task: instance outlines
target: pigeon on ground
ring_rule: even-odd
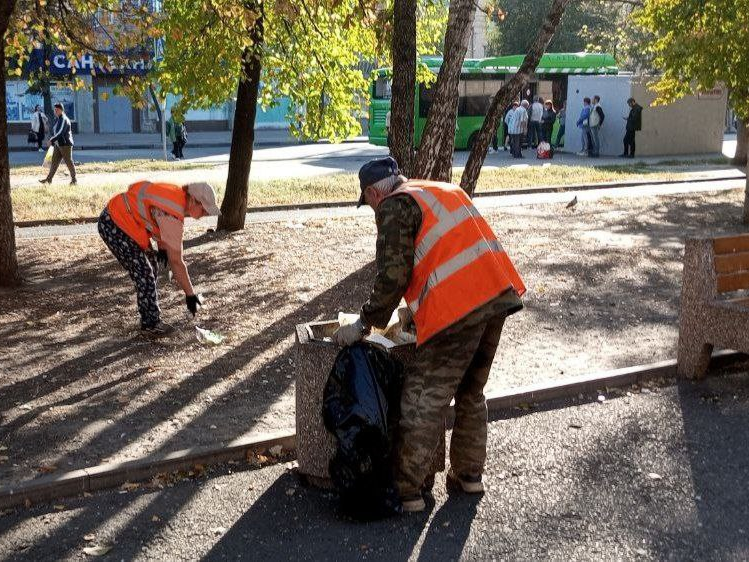
[[[567,209],[573,208],[577,205],[578,199],[576,195],[566,206]]]

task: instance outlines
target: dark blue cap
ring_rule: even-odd
[[[360,207],[364,202],[364,190],[369,186],[391,176],[396,176],[400,174],[396,160],[389,156],[384,158],[372,160],[363,165],[359,171],[359,175],[361,194],[357,206]]]

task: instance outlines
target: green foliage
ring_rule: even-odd
[[[271,106],[282,96],[289,99],[289,117],[292,133],[303,138],[328,138],[335,141],[361,132],[359,118],[363,117],[369,94],[369,79],[365,75],[366,63],[388,64],[390,42],[385,34],[392,5],[379,12],[375,0],[262,0],[264,35],[263,45],[254,46],[249,31],[258,16],[257,5],[246,0],[166,0],[164,7],[164,18],[159,27],[166,44],[164,61],[156,68],[155,76],[163,92],[182,96],[173,110],[177,116],[189,108],[205,108],[222,103],[235,92],[242,70],[242,53],[252,48],[261,59],[263,84],[259,100],[265,108]],[[422,50],[434,50],[438,30],[445,28],[446,12],[443,3],[425,0],[420,4],[419,43]]]
[[[647,60],[642,57],[642,31],[633,24],[630,17],[632,6],[625,3],[601,0],[583,0],[569,5],[548,48],[547,52],[605,52],[613,54],[622,68],[641,69],[647,66]],[[524,0],[494,0],[489,9],[491,16],[487,32],[488,38],[488,51],[491,56],[522,54],[526,52],[552,1],[528,2]]]
[[[104,66],[117,66],[144,57],[144,47],[154,35],[154,15],[149,11],[148,3],[140,0],[18,0],[6,34],[6,64],[8,75],[21,77],[25,65],[34,49],[45,49],[48,55],[54,49],[64,52],[69,60],[74,60],[85,54],[92,54],[95,62]],[[51,79],[48,69],[40,69],[28,75],[31,91],[42,91],[47,88]],[[134,98],[141,98],[142,87],[137,76],[124,79],[123,90]],[[75,68],[71,68],[73,88],[84,88],[84,83],[75,77]],[[48,68],[51,61],[46,60]]]
[[[663,73],[654,88],[658,95],[658,102],[666,103],[693,92],[708,90],[721,83],[729,88],[732,105],[738,116],[743,119],[749,118],[749,24],[749,0],[646,0],[642,9],[635,13],[636,21],[654,37],[647,50],[652,54],[655,66]]]

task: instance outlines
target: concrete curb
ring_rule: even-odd
[[[197,465],[207,466],[246,459],[249,454],[269,456],[271,449],[280,446],[284,453],[294,453],[296,448],[296,434],[279,432],[252,438],[238,439],[223,447],[187,449],[125,462],[105,464],[44,477],[0,488],[0,510],[62,498],[117,487],[127,482],[140,482],[149,480],[158,474],[192,469]],[[502,391],[487,395],[487,405],[490,413],[495,413],[525,404],[550,402],[617,387],[627,386],[661,378],[676,378],[676,360],[668,360],[655,363],[573,377],[549,384],[539,384]],[[747,359],[747,354],[726,350],[713,354],[710,369],[723,367],[742,359]],[[451,407],[447,423],[452,424],[453,412]]]
[[[295,451],[295,433],[279,433],[250,438],[234,440],[224,447],[187,449],[125,462],[105,464],[64,473],[45,476],[32,480],[0,488],[0,510],[32,503],[44,502],[94,491],[117,487],[126,482],[140,482],[148,480],[158,474],[192,469],[197,465],[208,465],[246,459],[248,455],[269,455],[270,449],[280,446],[283,452]]]
[[[475,193],[474,197],[526,195],[549,193],[558,193],[580,191],[589,191],[599,189],[609,189],[650,185],[665,185],[687,183],[685,184],[745,180],[747,175],[741,174],[716,178],[697,178],[678,180],[639,181],[595,184],[589,184],[558,186],[548,186],[524,189],[487,191]],[[251,208],[247,214],[327,208],[337,208],[352,207],[356,205],[356,201],[334,201],[330,202],[322,202],[276,205]],[[83,217],[76,219],[64,219],[21,221],[15,222],[14,226],[18,228],[29,228],[43,226],[64,226],[68,225],[94,223],[98,221],[98,217]]]

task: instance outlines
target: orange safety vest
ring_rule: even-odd
[[[186,195],[181,186],[165,183],[153,183],[146,181],[140,181],[130,185],[127,191],[113,197],[109,202],[107,208],[114,223],[136,242],[141,248],[146,249],[150,248],[150,238],[160,239],[160,232],[157,224],[153,219],[151,211],[155,207],[184,222],[186,202]]]
[[[491,228],[462,189],[452,184],[421,180],[412,180],[405,183],[389,196],[405,193],[414,198],[420,207],[422,215],[421,227],[415,240],[414,268],[404,297],[413,315],[417,331],[417,347],[512,287],[521,296],[527,291],[522,280]]]

